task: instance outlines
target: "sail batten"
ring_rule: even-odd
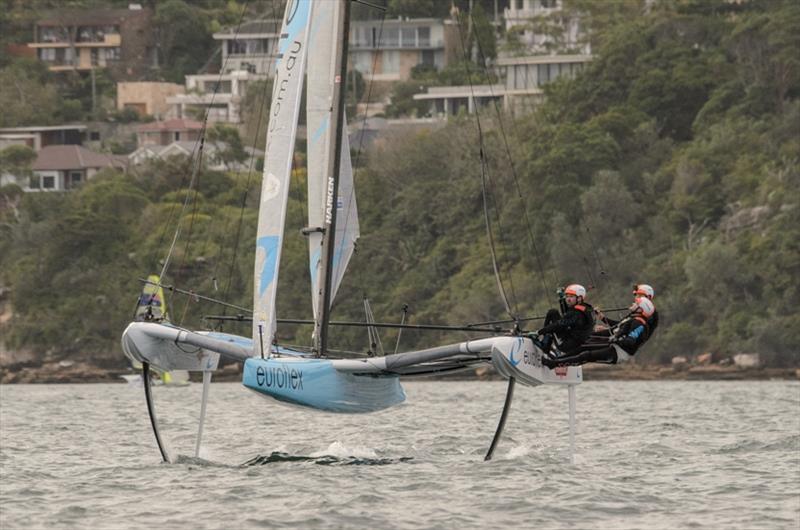
[[[276,321],[275,306],[279,268],[288,198],[289,182],[299,114],[309,35],[310,16],[313,6],[312,0],[293,0],[287,7],[281,30],[275,69],[274,81],[267,136],[260,202],[254,275],[254,292],[253,339],[261,355],[269,350],[274,338]]]

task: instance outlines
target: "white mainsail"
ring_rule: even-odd
[[[287,5],[281,30],[267,136],[260,202],[254,275],[253,336],[256,353],[268,352],[272,343],[276,327],[275,306],[278,275],[288,197],[289,184],[307,53],[310,15],[313,7],[313,0],[290,0]]]
[[[312,230],[309,234],[309,258],[314,316],[318,317],[318,294],[322,287],[320,283],[322,232],[313,230],[323,226],[329,201],[331,169],[328,154],[335,139],[335,132],[330,126],[334,112],[331,89],[336,61],[336,40],[342,38],[336,34],[338,10],[336,3],[323,1],[315,4],[313,10],[311,36],[309,47],[315,51],[309,55],[307,71],[308,177],[308,223]],[[332,303],[354,250],[359,234],[359,228],[349,144],[346,133],[342,139],[338,192],[337,217],[330,299]]]

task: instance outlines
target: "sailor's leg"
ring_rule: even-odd
[[[581,365],[589,362],[593,362],[609,364],[615,364],[617,361],[617,353],[613,346],[609,346],[600,350],[592,350],[584,351],[578,354],[555,358],[542,358],[542,363],[549,368],[553,368],[560,365],[573,365],[571,366]]]

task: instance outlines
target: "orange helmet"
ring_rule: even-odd
[[[634,302],[631,306],[630,309],[632,313],[641,313],[641,315],[648,318],[654,314],[655,308],[653,302],[649,299],[645,297],[637,297]]]
[[[654,289],[650,285],[646,284],[638,284],[634,286],[633,295],[640,295],[646,297],[651,300],[654,298]]]
[[[571,284],[566,287],[564,291],[565,295],[572,295],[583,298],[586,296],[586,289],[582,285],[576,284]]]

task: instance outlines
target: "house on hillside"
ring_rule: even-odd
[[[587,55],[591,53],[591,48],[583,32],[579,18],[575,16],[563,16],[564,0],[510,0],[509,5],[504,11],[505,26],[507,35],[519,33],[521,42],[529,53],[535,54],[572,53]],[[559,27],[561,31],[553,31],[553,26]]]
[[[491,103],[498,103],[505,111],[515,114],[529,112],[544,99],[543,85],[562,77],[575,77],[592,58],[588,55],[556,55],[554,56],[529,56],[498,59],[496,65],[504,84],[493,85],[429,87],[426,92],[414,95],[412,99],[420,101],[430,101],[431,105],[430,115],[434,116],[445,117],[457,114],[463,109],[466,113],[473,113],[476,109]]]
[[[137,144],[139,147],[151,145],[165,146],[177,141],[188,141],[192,142],[199,139],[203,128],[203,123],[189,119],[170,119],[165,121],[146,123],[136,127]]]
[[[412,70],[415,66],[426,66],[439,70],[446,66],[448,61],[447,49],[452,48],[457,41],[457,27],[438,19],[421,18],[415,19],[375,20],[355,20],[350,23],[349,56],[349,63],[365,77],[377,81],[404,81],[410,79]]]
[[[258,162],[258,158],[263,161],[264,155],[263,151],[247,146],[243,148],[248,157],[242,163],[236,162],[226,163],[221,155],[229,146],[224,142],[208,142],[204,143],[204,153],[203,160],[204,166],[208,169],[220,171],[230,170],[239,171],[255,171],[262,167]],[[139,165],[153,159],[167,160],[172,157],[185,157],[190,158],[196,156],[200,143],[196,141],[177,141],[167,145],[148,145],[142,146],[127,156],[132,165]]]
[[[248,85],[254,81],[267,79],[266,75],[252,73],[241,70],[223,74],[206,74],[186,76],[186,93],[174,95],[166,98],[167,104],[171,107],[170,116],[174,118],[192,118],[207,115],[209,122],[219,122],[239,125],[242,121],[241,114],[241,105],[246,94]]]
[[[115,68],[121,76],[138,77],[157,64],[157,58],[153,25],[153,11],[133,2],[127,9],[62,9],[53,11],[34,24],[34,41],[27,45],[36,50],[37,57],[48,64],[50,71],[89,71],[95,68]]]
[[[25,145],[38,152],[43,148],[50,145],[82,145],[87,138],[87,125],[74,124],[72,125],[17,127],[0,128],[0,150],[12,145]]]
[[[32,166],[33,174],[27,187],[23,186],[26,191],[66,191],[74,188],[91,179],[99,170],[110,167],[122,169],[127,168],[127,157],[121,156],[97,153],[78,145],[52,145],[43,148],[38,154],[37,158]]]
[[[268,19],[245,22],[238,27],[233,27],[213,34],[213,38],[220,42],[222,62],[221,72],[225,74],[242,71],[263,76],[271,75],[276,56],[277,45],[280,35],[281,20]]]
[[[185,89],[182,85],[164,82],[140,82],[117,82],[117,110],[132,109],[140,116],[152,116],[158,119],[165,119],[170,106],[167,102],[168,97],[184,93]]]

